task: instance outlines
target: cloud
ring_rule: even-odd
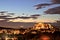
[[[17,17],[15,18],[26,19],[30,19],[31,18],[36,19],[37,17],[30,16],[28,17],[24,16],[26,17],[23,16],[21,17]]]
[[[17,18],[19,19],[12,19],[7,22],[34,22],[36,21],[31,18],[29,19],[23,19]]]
[[[60,4],[60,0],[51,0],[53,4]]]
[[[0,11],[0,13],[6,13],[8,11]]]
[[[29,18],[31,19],[21,19],[19,18],[15,19],[11,19],[7,21],[9,22],[36,22],[34,23],[41,22],[56,22],[54,20],[48,19],[45,17],[45,20],[43,17],[43,19],[39,17],[40,18],[35,19]]]
[[[0,21],[2,20],[6,20],[4,19],[0,19]]]
[[[3,18],[7,20],[16,19],[16,18],[11,17],[9,18],[8,16],[7,18]]]
[[[2,18],[3,19],[7,17],[8,16],[0,16],[0,20]]]
[[[43,3],[43,4],[39,4],[34,6],[36,9],[40,9],[46,7],[44,6],[49,6],[53,4]]]
[[[56,4],[60,4],[60,0],[51,0],[52,3],[48,4],[49,3],[38,4],[34,6],[36,9],[46,8],[44,7],[52,5]]]
[[[47,14],[60,14],[60,5],[59,7],[51,8],[44,12]]]
[[[35,15],[31,15],[29,16],[36,17],[40,16],[40,14],[33,14]]]

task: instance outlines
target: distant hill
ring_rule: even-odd
[[[25,28],[33,27],[35,23],[31,22],[25,22],[27,23],[23,22],[0,22],[0,27],[12,28],[18,29],[22,27]]]
[[[37,23],[31,22],[6,22],[6,20],[4,21],[0,21],[0,27],[8,28],[12,28],[19,29],[22,27],[23,28],[27,28],[32,27]],[[60,29],[60,21],[57,21],[57,23],[49,23],[55,27]],[[48,23],[48,22],[47,21],[47,23]]]

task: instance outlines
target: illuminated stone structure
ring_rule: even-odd
[[[54,32],[55,30],[55,28],[50,24],[42,23],[38,23],[34,25],[32,29],[35,30],[44,30],[42,31],[40,32]]]

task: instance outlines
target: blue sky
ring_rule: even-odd
[[[27,15],[36,14],[43,14],[44,12],[43,11],[47,10],[49,8],[55,7],[59,5],[54,5],[41,9],[37,10],[34,8],[34,4],[35,5],[43,3],[51,3],[51,0],[0,0],[0,11],[5,11],[12,12],[19,16],[23,14],[21,13],[29,14]],[[48,15],[50,16],[46,15],[44,15],[40,17],[39,20],[41,19],[42,20],[46,20],[51,19],[51,20],[54,19],[54,20],[59,19],[60,21],[60,15],[55,15],[57,16],[53,15],[55,16],[51,15],[52,16]],[[53,17],[54,18],[52,18],[52,17]]]
[[[49,0],[0,0],[0,11],[6,11],[16,13],[18,15],[23,13],[28,14],[42,14],[44,10],[46,10],[46,8],[44,9],[38,10],[36,10],[33,6],[40,3],[49,3],[51,1]]]

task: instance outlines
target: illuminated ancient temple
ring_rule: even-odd
[[[44,30],[42,31],[40,32],[54,32],[55,30],[55,28],[50,24],[42,23],[38,23],[34,25],[33,29],[36,30]]]

